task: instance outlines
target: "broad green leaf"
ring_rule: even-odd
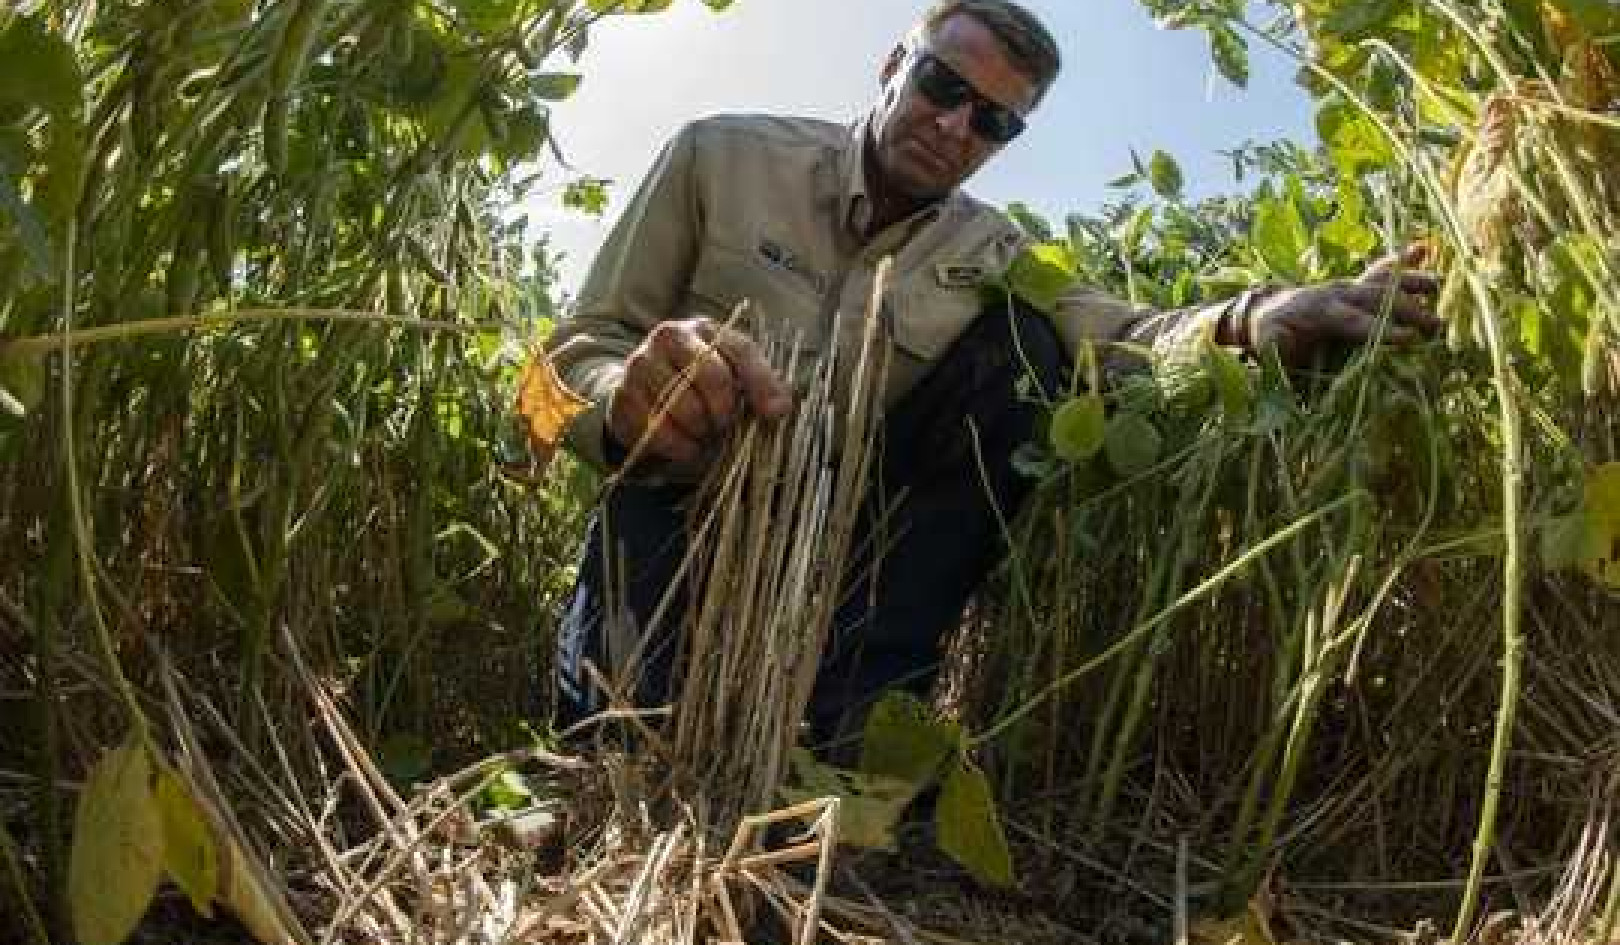
[[[148,908],[157,889],[164,857],[163,823],[152,792],[152,770],[145,748],[131,742],[106,754],[89,772],[76,811],[68,881],[68,898],[74,929],[82,945],[115,945],[128,937]]]
[[[483,798],[488,806],[502,810],[513,810],[523,808],[532,801],[534,793],[518,771],[506,769],[487,783],[482,793]]]
[[[588,177],[573,181],[565,187],[562,199],[565,207],[596,217],[601,217],[607,209],[609,198],[607,188],[608,180]]]
[[[1324,29],[1345,39],[1356,39],[1374,30],[1383,24],[1401,8],[1397,0],[1341,0],[1333,5],[1332,12],[1323,23]]]
[[[1214,300],[1227,299],[1263,281],[1260,274],[1251,269],[1231,266],[1223,266],[1213,271],[1196,276],[1196,280],[1207,298]]]
[[[538,73],[532,76],[530,86],[532,94],[543,101],[562,101],[573,95],[583,81],[581,75],[574,73]]]
[[[464,22],[476,30],[487,35],[492,35],[510,30],[520,24],[523,4],[521,0],[450,0],[451,6],[455,7]]]
[[[1239,88],[1246,88],[1250,75],[1250,62],[1247,43],[1230,24],[1223,20],[1210,23],[1207,28],[1212,59],[1221,75]]]
[[[1315,118],[1317,131],[1332,160],[1347,175],[1354,176],[1367,169],[1389,166],[1394,160],[1394,151],[1380,129],[1372,119],[1341,95],[1335,93],[1324,98]]]
[[[47,375],[40,356],[26,353],[12,353],[0,348],[0,410],[19,416],[24,416],[35,408],[44,397]]]
[[[1049,437],[1054,452],[1066,462],[1079,463],[1091,458],[1102,448],[1106,430],[1106,413],[1102,397],[1092,391],[1069,399],[1056,409],[1051,418]]]
[[[1337,209],[1332,218],[1317,229],[1321,244],[1338,252],[1343,262],[1364,259],[1376,249],[1378,244],[1377,234],[1366,224],[1364,203],[1359,185],[1354,178],[1346,177],[1340,181],[1336,196]]]
[[[1000,887],[1011,886],[1014,880],[1010,853],[987,778],[983,771],[966,759],[962,759],[956,764],[952,765],[942,787],[936,809],[937,836],[940,848],[968,870],[979,882]]]
[[[1131,258],[1136,257],[1144,239],[1152,227],[1156,215],[1155,208],[1151,205],[1143,205],[1135,210],[1126,221],[1119,235],[1119,240],[1125,255]]]
[[[208,823],[186,786],[175,773],[164,767],[159,771],[155,799],[162,823],[163,841],[163,865],[170,878],[186,893],[196,911],[207,917],[212,917],[212,900],[218,895],[220,875],[219,851]]]
[[[870,712],[865,723],[859,769],[863,775],[888,777],[921,785],[933,778],[945,756],[961,741],[960,727],[956,722],[939,718],[915,696],[903,690],[894,690],[885,694]]]
[[[407,789],[431,771],[432,748],[422,737],[403,733],[396,733],[384,739],[379,747],[378,754],[379,765],[390,782],[398,788]]]
[[[1238,421],[1246,420],[1250,414],[1254,398],[1254,388],[1248,369],[1230,349],[1210,341],[1205,344],[1204,360],[1215,387],[1223,412],[1226,416]]]
[[[1076,275],[1069,253],[1063,246],[1051,243],[1037,243],[1029,245],[1013,262],[1006,273],[1006,281],[1012,292],[1042,311],[1050,313],[1075,281]]]
[[[1051,223],[1023,202],[1014,201],[1008,204],[1005,211],[1010,218],[1031,237],[1040,242],[1049,243],[1055,241],[1055,234]]]
[[[1299,281],[1307,277],[1304,256],[1309,246],[1309,236],[1295,203],[1285,197],[1272,197],[1257,202],[1251,237],[1252,245],[1263,261],[1274,274],[1286,279]]]
[[[920,789],[920,784],[901,779],[849,771],[817,762],[809,751],[797,747],[790,755],[791,784],[779,791],[785,803],[794,804],[830,797],[838,797],[841,801],[838,825],[839,844],[863,848],[895,850],[894,828]]]
[[[1122,477],[1131,477],[1144,472],[1156,462],[1162,449],[1162,436],[1154,424],[1141,414],[1132,412],[1117,412],[1108,424],[1104,446],[1105,455],[1111,468]]]
[[[1160,196],[1169,200],[1176,200],[1180,198],[1184,184],[1184,178],[1181,168],[1172,156],[1161,150],[1155,150],[1149,162],[1149,180],[1155,192]]]

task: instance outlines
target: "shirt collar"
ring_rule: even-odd
[[[849,131],[837,156],[836,173],[839,189],[836,199],[836,218],[843,227],[843,234],[857,245],[865,244],[875,205],[870,195],[865,143],[871,117],[869,113],[849,125]],[[903,228],[907,240],[922,227],[938,218],[945,204],[955,195],[953,194],[927,205],[894,226]]]

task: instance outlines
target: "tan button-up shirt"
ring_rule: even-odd
[[[753,115],[707,117],[688,124],[666,145],[593,263],[570,317],[559,325],[546,345],[564,382],[592,404],[569,428],[569,444],[582,457],[602,466],[606,401],[621,380],[626,359],[656,322],[701,316],[721,321],[745,298],[755,327],[788,328],[809,350],[858,345],[877,263],[886,255],[895,257],[882,308],[891,357],[885,395],[889,406],[911,389],[983,308],[978,286],[1001,275],[1026,244],[1027,236],[997,209],[959,191],[866,239],[871,210],[863,164],[865,124],[843,125],[814,119]],[[1076,288],[1063,299],[1051,317],[1071,353],[1085,340],[1128,341],[1161,347],[1186,339],[1215,312],[1166,312],[1134,306],[1096,291]]]

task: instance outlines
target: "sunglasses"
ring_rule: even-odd
[[[1025,128],[1025,119],[1013,110],[986,97],[949,65],[927,50],[916,49],[910,76],[916,88],[935,107],[949,112],[971,101],[970,128],[982,138],[997,144],[1005,144],[1017,137]]]

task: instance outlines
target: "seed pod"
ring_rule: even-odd
[[[1605,355],[1605,346],[1606,334],[1604,320],[1600,317],[1594,319],[1587,335],[1583,349],[1582,370],[1582,388],[1585,395],[1590,398],[1601,397],[1609,388],[1607,375],[1608,359]]]
[[[285,97],[276,96],[267,101],[262,127],[264,159],[271,174],[276,177],[281,178],[286,176],[288,157],[288,103]]]
[[[281,41],[267,79],[269,99],[285,98],[302,74],[318,31],[327,0],[295,0],[296,4],[281,35]]]
[[[1437,305],[1437,314],[1446,326],[1446,342],[1448,349],[1456,354],[1468,349],[1475,319],[1471,300],[1468,293],[1466,276],[1456,266],[1445,280]]]
[[[214,198],[213,212],[208,224],[208,257],[218,289],[223,294],[229,294],[232,288],[236,245],[235,232],[235,206],[227,183],[220,186]]]
[[[405,246],[413,261],[435,281],[441,284],[448,285],[451,281],[447,272],[434,260],[421,240],[413,234],[405,237]]]
[[[409,300],[406,290],[404,275],[397,265],[388,270],[385,283],[387,314],[394,316],[403,316],[409,311]]]

